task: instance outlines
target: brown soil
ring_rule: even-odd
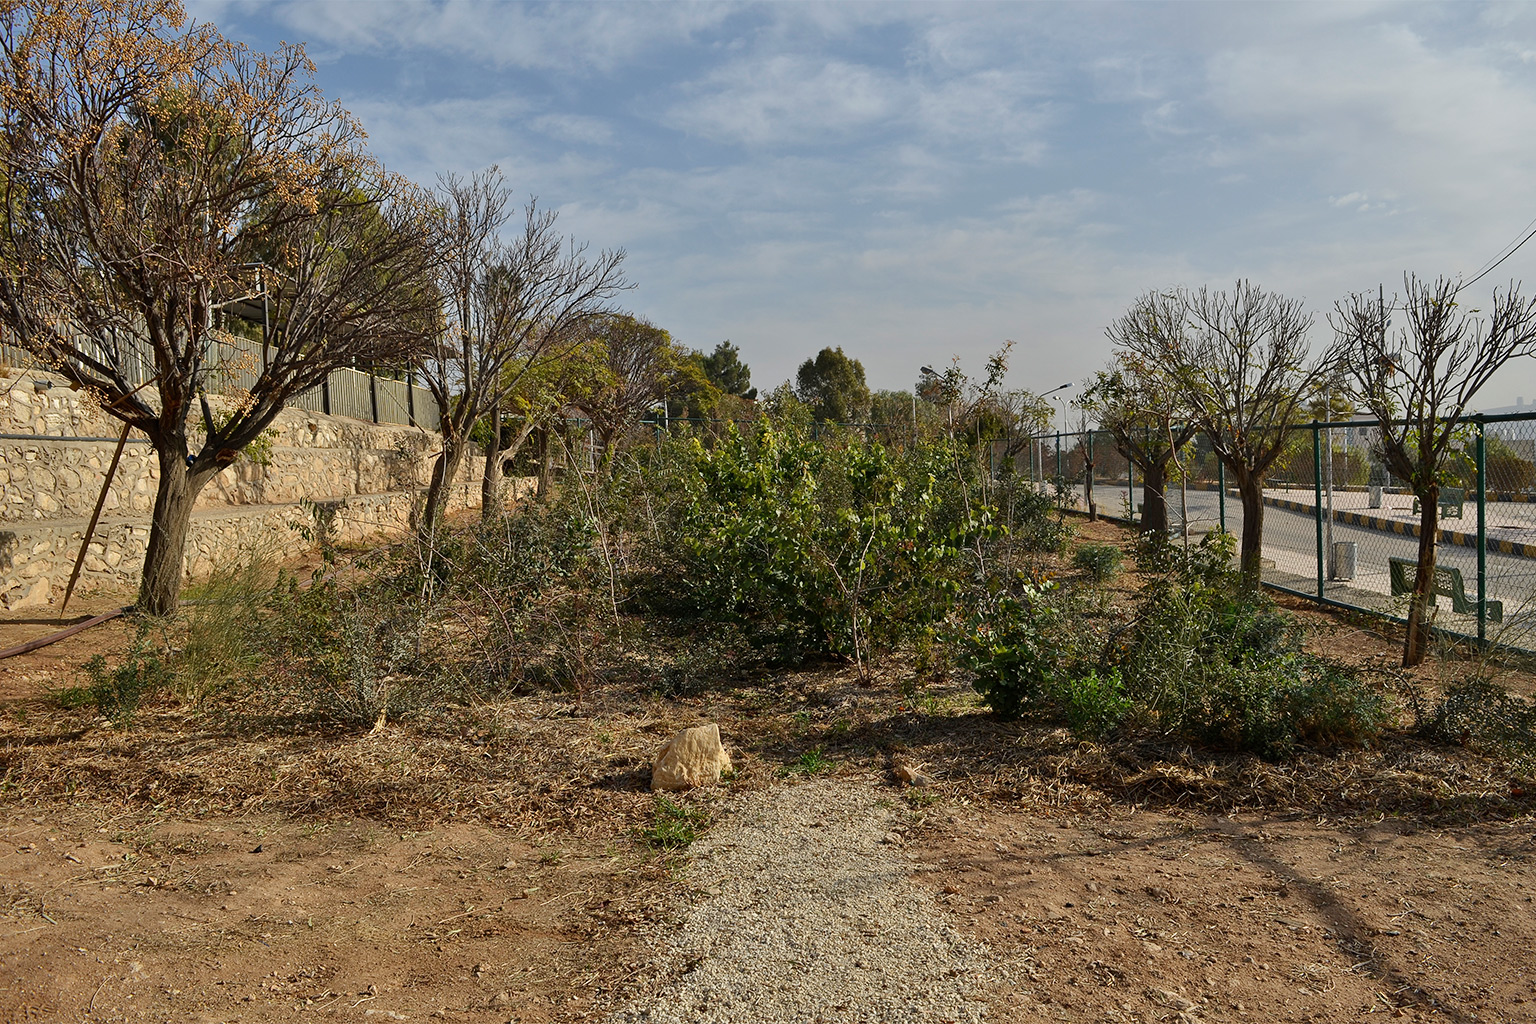
[[[96,653],[107,654],[122,650],[134,636],[134,627],[129,620],[120,618],[83,631],[54,644],[26,654],[0,660],[0,703],[22,699],[72,684],[79,666]],[[0,609],[0,650],[53,634],[87,618],[120,608],[134,601],[134,592],[120,588],[73,597],[65,617],[60,619],[55,608],[33,608],[10,611]]]
[[[1022,959],[1030,981],[994,1000],[998,1020],[1131,1021],[1199,1020],[1332,1021],[1379,1013],[1419,1020],[1523,1022],[1536,1018],[1536,984],[1526,967],[1536,938],[1536,826],[1529,819],[1450,830],[1419,831],[1392,820],[1348,825],[1293,815],[1275,817],[1161,813],[1117,808],[1094,816],[1049,816],[999,809],[966,811],[921,834],[919,879],[936,888],[966,932],[985,940],[1001,957]]]
[[[324,1012],[324,1020],[544,1021],[582,1011],[624,975],[631,930],[611,925],[631,918],[657,874],[610,847],[576,841],[558,846],[520,840],[504,829],[461,825],[403,832],[375,823],[301,824],[267,817],[191,820],[144,815],[99,816],[55,807],[41,814],[12,810],[0,825],[0,1021],[287,1021],[298,1011]]]
[[[133,634],[117,623],[0,666],[0,1021],[264,1021],[317,1011],[329,1020],[568,1021],[597,1018],[645,978],[648,951],[683,874],[642,837],[657,809],[645,788],[647,759],[675,727],[719,721],[739,770],[728,789],[681,798],[708,815],[738,792],[824,765],[861,772],[915,764],[936,781],[890,794],[911,803],[917,879],[936,888],[960,926],[1029,968],[1030,982],[996,996],[994,1020],[1338,1020],[1371,1013],[1460,1022],[1536,1020],[1536,994],[1525,966],[1535,940],[1536,785],[1498,758],[1393,732],[1375,750],[1307,751],[1291,761],[1078,742],[1065,732],[986,717],[962,680],[922,678],[894,659],[869,687],[841,666],[669,697],[645,688],[518,697],[461,709],[452,720],[393,723],[370,734],[263,725],[259,707],[199,716],[168,699],[115,727],[88,710],[66,711],[40,693],[78,681],[78,665],[93,653],[122,651]],[[1386,690],[1401,686],[1394,631],[1297,607],[1319,650],[1367,669]],[[1410,680],[1432,689],[1485,666],[1444,656]],[[1081,524],[1080,538],[1130,546],[1112,524]],[[1116,601],[1133,599],[1140,583],[1128,572],[1110,584]],[[1500,681],[1531,687],[1525,667],[1504,665]]]

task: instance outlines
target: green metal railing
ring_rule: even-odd
[[[1292,442],[1269,472],[1264,487],[1263,581],[1268,586],[1328,605],[1402,618],[1417,561],[1420,518],[1412,491],[1391,478],[1372,451],[1381,424],[1358,418],[1347,422],[1322,421],[1295,426]],[[1536,413],[1466,416],[1466,443],[1447,460],[1436,527],[1436,626],[1447,634],[1536,651]],[[1107,471],[1102,453],[1115,444],[1108,432],[1035,434],[1029,446],[1027,473],[1040,486],[1054,464],[1054,480],[1067,482],[1066,500],[1082,500],[1087,465],[1093,465],[1093,487],[1100,509],[1111,507],[1117,493],[1135,523],[1141,496],[1135,489],[1140,471],[1123,459]],[[1174,466],[1165,493],[1171,529],[1197,535],[1216,529],[1240,532],[1242,504],[1230,501],[1224,468],[1203,440],[1196,440],[1180,458],[1186,469],[1182,482]],[[1189,523],[1180,522],[1180,482],[1189,490]]]

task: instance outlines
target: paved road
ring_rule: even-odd
[[[1350,582],[1327,582],[1324,593],[1338,600],[1384,608],[1392,604],[1387,564],[1388,557],[1417,558],[1417,538],[1334,522],[1333,541],[1353,541],[1357,545],[1355,578]],[[1273,561],[1276,572],[1306,580],[1305,589],[1314,590],[1317,573],[1316,523],[1313,515],[1267,506],[1264,515],[1264,557]],[[1536,619],[1536,560],[1489,552],[1486,559],[1488,598],[1503,601],[1505,617],[1512,626]],[[1189,491],[1188,500],[1190,533],[1204,533],[1216,527],[1219,521],[1219,495],[1210,491]],[[1476,599],[1476,548],[1440,543],[1437,553],[1437,564],[1461,570],[1469,596]],[[1095,485],[1095,498],[1102,511],[1119,513],[1127,489],[1101,484]],[[1233,496],[1226,501],[1227,530],[1240,535],[1242,520],[1241,503]],[[1168,493],[1171,526],[1178,531],[1181,501],[1176,488]],[[1456,616],[1446,623],[1456,629],[1470,628],[1475,632],[1475,618]],[[1443,617],[1450,615],[1449,599],[1441,599]]]

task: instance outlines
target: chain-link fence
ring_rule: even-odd
[[[1374,419],[1296,426],[1285,451],[1268,472],[1264,486],[1262,574],[1266,585],[1326,603],[1402,618],[1416,572],[1421,522],[1413,491],[1391,475],[1373,452],[1380,427]],[[1536,651],[1536,414],[1469,417],[1460,424],[1440,495],[1436,536],[1436,626],[1450,633]],[[1090,496],[1099,513],[1139,522],[1145,501],[1144,484],[1106,431],[1035,436],[1023,467],[1040,486],[1055,486],[1067,504],[1086,509]],[[1170,531],[1200,535],[1218,528],[1240,535],[1244,514],[1235,488],[1225,487],[1224,471],[1205,440],[1199,437],[1171,470],[1165,493]]]

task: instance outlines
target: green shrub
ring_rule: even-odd
[[[1100,582],[1109,580],[1119,572],[1122,555],[1118,547],[1107,544],[1083,544],[1074,552],[1072,562],[1075,567],[1086,573],[1093,579]]]
[[[1296,741],[1322,747],[1357,746],[1368,745],[1388,723],[1391,717],[1388,703],[1382,695],[1366,687],[1352,671],[1322,659],[1313,659],[1301,683],[1287,694],[1284,711],[1292,725]]]
[[[1480,677],[1452,685],[1419,722],[1417,731],[1437,741],[1459,744],[1485,750],[1528,757],[1536,756],[1536,700],[1511,693],[1496,683]]]
[[[1139,535],[1136,542],[1137,569],[1142,575],[1171,577],[1180,582],[1200,582],[1208,585],[1230,587],[1235,585],[1237,576],[1233,563],[1237,542],[1235,536],[1224,531],[1212,531],[1188,548],[1168,533],[1154,532]]]
[[[1144,726],[1171,738],[1270,756],[1285,756],[1299,743],[1330,744],[1370,742],[1387,719],[1386,702],[1351,670],[1303,652],[1300,628],[1262,595],[1184,575],[1149,583],[1132,629],[1123,634],[1113,655]]]
[[[1134,704],[1127,695],[1119,670],[1112,668],[1101,675],[1097,670],[1089,670],[1086,674],[1066,673],[1057,677],[1050,687],[1051,695],[1068,727],[1080,738],[1099,739],[1114,731],[1132,710]]]
[[[999,525],[1006,531],[1009,541],[1026,551],[1045,553],[1056,553],[1062,551],[1073,535],[1072,526],[1060,515],[1051,495],[1026,480],[1011,478],[998,489],[996,501],[999,512]]]
[[[99,714],[119,725],[129,723],[146,699],[169,689],[174,677],[172,669],[161,651],[148,641],[147,634],[140,632],[124,660],[113,667],[102,654],[93,655],[82,667],[88,681],[84,686],[72,687],[58,692],[53,697],[62,707],[73,709],[94,704]]]
[[[645,587],[653,606],[743,624],[761,642],[775,643],[790,657],[837,653],[857,658],[919,634],[950,611],[961,565],[961,543],[990,528],[986,509],[973,509],[970,517],[959,519],[942,483],[950,469],[951,455],[941,442],[919,444],[898,452],[850,436],[823,440],[762,426],[751,438],[732,432],[711,449],[696,439],[680,444],[681,458],[665,482],[674,492],[665,527],[658,531],[658,558]]]
[[[1056,635],[1063,627],[1063,616],[1050,598],[1054,585],[1049,580],[1021,585],[1015,594],[1001,591],[983,596],[972,615],[969,627],[959,636],[960,662],[973,676],[973,686],[993,713],[1005,719],[1040,711],[1047,703],[1061,668],[1063,652]]]
[[[1389,718],[1386,701],[1349,669],[1303,652],[1299,627],[1260,594],[1244,592],[1230,570],[1230,538],[1218,535],[1187,551],[1164,544],[1152,550],[1169,568],[1148,580],[1134,617],[1102,642],[1084,615],[1070,614],[1072,591],[1056,592],[1049,581],[1024,583],[1012,592],[998,590],[978,600],[967,630],[957,638],[961,657],[986,705],[1001,718],[1032,716],[1062,722],[1083,738],[1101,738],[1117,731],[1149,733],[1178,741],[1278,757],[1288,755],[1298,744],[1331,745],[1369,743]]]
[[[261,617],[258,642],[265,658],[263,684],[274,688],[282,712],[303,718],[317,718],[345,728],[365,728],[385,719],[397,718],[420,706],[431,684],[439,679],[440,666],[431,664],[422,646],[427,614],[418,596],[397,590],[398,577],[387,572],[352,590],[317,574],[309,587],[300,587],[292,577],[283,577],[270,594],[267,613]]]

